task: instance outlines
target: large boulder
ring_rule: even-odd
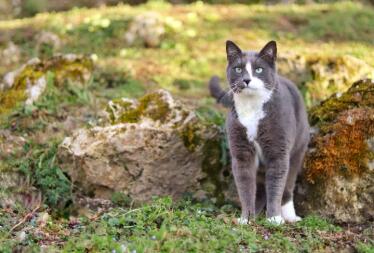
[[[341,222],[363,222],[374,219],[374,89],[374,81],[367,79],[355,83],[347,92],[334,95],[310,110],[310,120],[315,129],[305,163],[305,172],[297,190],[297,197],[300,209],[305,213],[315,213],[332,218]]]
[[[222,201],[225,197],[226,185],[223,178],[223,167],[221,163],[221,157],[223,153],[221,148],[222,134],[218,127],[200,120],[192,110],[174,99],[169,93],[163,90],[148,94],[138,100],[126,99],[121,99],[109,102],[107,109],[109,123],[103,126],[77,130],[71,137],[66,138],[60,146],[58,156],[62,169],[67,172],[74,184],[87,196],[110,199],[113,194],[119,192],[125,194],[138,203],[150,200],[154,196],[160,196],[167,195],[177,199],[181,197],[186,193],[191,193],[200,198],[209,197],[217,201]]]

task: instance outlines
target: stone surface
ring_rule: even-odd
[[[374,218],[374,170],[373,166],[374,160],[374,82],[368,79],[356,83],[345,93],[338,96],[334,95],[310,111],[310,120],[314,125],[315,131],[305,163],[305,172],[297,190],[297,197],[298,209],[306,213],[315,213],[332,218],[341,222],[365,222]]]
[[[224,187],[221,161],[221,147],[220,143],[222,135],[218,127],[204,123],[193,112],[172,98],[168,92],[161,90],[144,96],[138,100],[123,99],[109,102],[107,109],[110,125],[77,130],[71,137],[66,138],[60,146],[58,154],[61,167],[66,171],[75,185],[87,195],[102,198],[111,198],[112,194],[116,192],[124,193],[137,202],[149,201],[154,196],[162,196],[169,195],[176,199],[180,198],[186,193],[194,193],[200,197],[211,197],[219,201],[224,198]]]

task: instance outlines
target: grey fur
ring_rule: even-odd
[[[277,50],[275,41],[270,42],[259,52],[242,52],[239,47],[229,40],[226,45],[228,64],[226,73],[230,86],[230,92],[224,92],[219,85],[219,81],[217,77],[212,78],[209,85],[212,96],[227,107],[231,107],[226,122],[226,127],[232,160],[232,168],[242,207],[242,218],[247,218],[256,214],[264,207],[266,198],[267,217],[281,216],[281,205],[293,199],[293,192],[297,176],[300,172],[309,140],[309,126],[306,112],[302,97],[294,84],[285,78],[277,74],[275,63]],[[245,87],[243,80],[249,77],[247,72],[235,73],[234,69],[237,65],[243,67],[248,61],[253,65],[262,67],[265,71],[258,78],[264,82],[266,89],[272,90],[272,95],[269,101],[264,104],[263,110],[267,115],[259,121],[257,136],[254,142],[248,141],[246,129],[239,121],[233,101],[232,94],[241,92]],[[256,141],[262,150],[262,158],[258,167],[256,167],[256,160],[259,155],[256,149]]]

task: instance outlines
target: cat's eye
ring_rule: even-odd
[[[236,73],[242,73],[242,68],[238,67],[236,67],[235,70]]]
[[[255,72],[259,74],[263,72],[263,68],[259,67],[255,69]]]

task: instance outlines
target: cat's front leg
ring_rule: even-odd
[[[249,216],[254,217],[255,213],[256,191],[256,170],[254,160],[253,162],[249,156],[244,159],[240,159],[233,157],[232,162],[232,168],[235,181],[241,204],[241,216],[238,220],[238,224],[247,224],[248,222]]]
[[[279,225],[285,222],[281,214],[281,206],[282,198],[286,183],[287,179],[287,176],[289,168],[289,160],[287,155],[274,159],[269,160],[266,172],[266,185],[267,207],[267,219],[272,223]]]

